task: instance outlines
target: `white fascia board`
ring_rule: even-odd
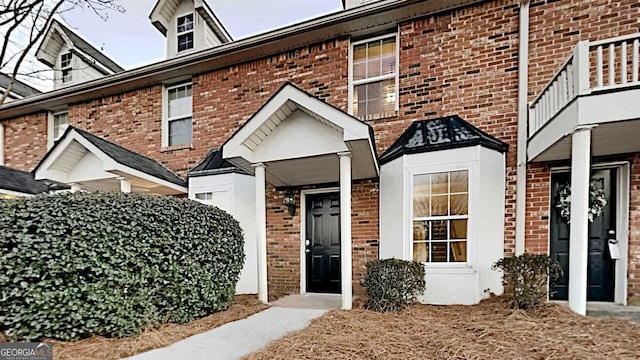
[[[105,169],[105,171],[112,172],[118,172],[128,174],[132,176],[146,180],[150,182],[155,183],[168,188],[184,193],[188,193],[188,188],[183,186],[178,185],[162,179],[155,177],[143,172],[129,167],[118,163],[117,162],[115,167],[109,169]]]
[[[56,60],[58,52],[51,51],[47,51],[52,40],[53,34],[57,32],[69,48],[74,48],[73,43],[63,30],[62,30],[54,20],[51,25],[47,32],[36,53],[36,58],[40,61],[51,67],[55,67]]]

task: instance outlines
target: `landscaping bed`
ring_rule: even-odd
[[[227,310],[215,313],[183,325],[173,324],[167,324],[155,329],[147,329],[139,336],[124,338],[108,338],[97,336],[87,339],[70,342],[53,341],[54,358],[58,360],[77,359],[117,359],[130,356],[150,350],[166,346],[183,339],[215,328],[230,322],[243,319],[268,307],[258,301],[255,295],[239,295]],[[7,341],[1,334],[0,341]]]
[[[535,310],[526,311],[509,309],[504,298],[492,298],[474,306],[435,306],[415,304],[400,312],[379,313],[359,308],[349,311],[334,310],[315,320],[306,329],[292,334],[245,358],[248,359],[482,359],[640,359],[640,325],[627,320],[611,318],[594,318],[577,315],[562,305],[547,304]]]

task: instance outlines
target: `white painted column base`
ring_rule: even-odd
[[[267,263],[266,234],[266,177],[264,164],[259,163],[253,165],[255,169],[255,184],[256,224],[258,272],[258,297],[260,302],[267,304],[268,302]]]
[[[340,160],[340,201],[341,235],[341,281],[342,309],[349,310],[352,308],[352,248],[351,225],[351,200],[352,196],[351,165],[351,152],[338,153]]]
[[[131,193],[131,182],[127,179],[123,177],[118,177],[118,179],[120,182],[120,184],[121,192],[126,193]]]
[[[591,175],[590,157],[591,153],[591,128],[582,128],[575,131],[572,135],[571,182],[571,205],[569,249],[569,269],[568,302],[570,309],[579,314],[586,315],[587,292],[588,232],[589,186]]]

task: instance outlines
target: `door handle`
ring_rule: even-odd
[[[306,247],[307,246],[310,246],[311,243],[310,240],[307,239],[305,242]]]
[[[305,249],[305,253],[310,253],[310,249]]]

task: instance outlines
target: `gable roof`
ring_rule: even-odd
[[[167,34],[168,23],[175,13],[176,10],[183,0],[158,0],[154,6],[149,16],[152,23],[165,37]],[[194,4],[194,8],[203,18],[209,27],[211,28],[222,43],[227,43],[233,41],[232,37],[210,7],[206,0],[193,0]]]
[[[116,162],[130,168],[179,186],[186,187],[186,182],[177,175],[164,166],[154,160],[139,154],[85,131],[72,126],[69,126],[63,135],[47,153],[33,171],[34,174],[48,158],[64,140],[74,132],[81,136],[103,153]]]
[[[15,79],[10,92],[18,95],[21,97],[27,97],[39,94],[41,93],[41,91],[25,83]],[[5,90],[7,89],[11,81],[11,76],[0,72],[0,89]]]
[[[493,150],[503,153],[508,150],[508,145],[500,140],[484,132],[465,121],[457,115],[453,115],[437,119],[417,121],[413,122],[407,129],[380,157],[380,163],[383,164],[393,160],[403,155],[465,147],[480,145]]]
[[[232,173],[232,172],[241,173],[246,173],[245,171],[237,167],[222,157],[223,153],[222,149],[218,148],[211,149],[207,156],[199,163],[195,167],[189,171],[188,176],[191,177],[203,176],[215,174]]]
[[[126,71],[122,67],[84,39],[79,35],[60,22],[54,19],[51,24],[36,53],[37,59],[50,67],[54,67],[55,62],[59,49],[63,44],[62,42],[66,43],[70,48],[80,50],[75,52],[80,56],[87,55],[94,59],[103,66],[114,73],[118,73]],[[60,35],[61,40],[54,37],[56,33]],[[93,62],[84,60],[90,64]],[[52,49],[50,52],[48,48]]]
[[[47,192],[51,190],[55,190],[68,189],[68,187],[57,183],[44,180],[35,180],[34,175],[30,172],[20,170],[0,165],[0,190],[8,190],[14,192],[34,195]]]

